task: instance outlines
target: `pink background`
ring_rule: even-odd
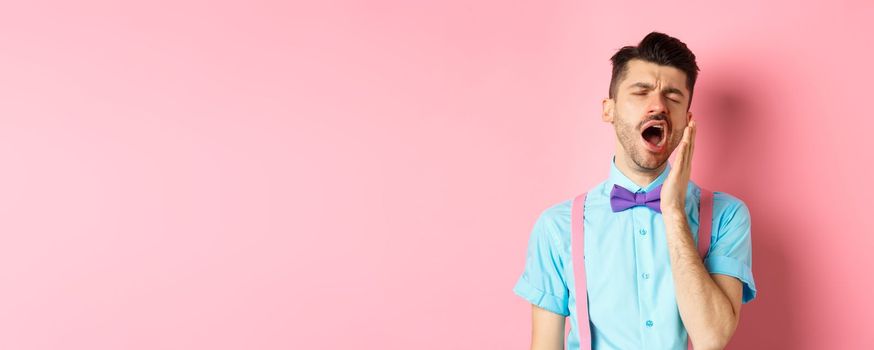
[[[539,211],[605,180],[614,146],[613,129],[598,118],[610,78],[609,56],[621,46],[635,43],[655,29],[681,38],[697,54],[701,71],[692,110],[700,124],[693,180],[744,199],[753,213],[754,272],[760,296],[745,308],[731,349],[869,349],[874,347],[872,287],[872,133],[874,5],[869,1],[839,1],[803,6],[794,1],[672,2],[611,1],[609,5],[585,2],[441,1],[186,2],[168,1],[121,5],[114,2],[19,2],[0,7],[0,308],[0,349],[526,349],[530,338],[530,305],[511,291],[523,267],[528,236]]]

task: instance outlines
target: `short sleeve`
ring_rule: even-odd
[[[550,211],[546,210],[540,214],[531,232],[528,244],[525,268],[513,289],[514,293],[537,306],[563,316],[569,316],[569,291],[562,273],[564,264],[562,257],[563,245],[559,237],[558,227]]]
[[[746,304],[756,297],[756,288],[752,273],[752,258],[751,221],[749,209],[743,201],[726,193],[714,192],[714,213],[718,213],[718,231],[713,235],[711,246],[704,265],[711,274],[723,274],[738,278],[743,284],[743,292],[742,303]]]

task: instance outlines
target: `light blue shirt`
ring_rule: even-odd
[[[589,190],[585,206],[585,245],[587,284],[593,349],[687,349],[687,332],[681,320],[677,304],[662,214],[641,205],[616,213],[612,212],[608,197],[615,183],[633,192],[647,192],[663,183],[672,168],[669,163],[660,176],[645,188],[637,185],[616,168],[614,156],[608,179]],[[568,199],[543,210],[535,223],[529,239],[525,268],[514,288],[514,292],[531,303],[564,316],[570,316],[571,330],[567,338],[567,350],[579,349],[580,343],[576,312],[576,293],[570,253],[570,223],[572,199]],[[743,201],[727,193],[714,191],[713,226],[709,256],[703,263],[709,272],[737,277],[743,284],[743,304],[755,299],[756,291],[751,268],[751,226],[749,210]],[[696,243],[698,239],[698,206],[701,189],[691,180],[687,187],[686,212],[691,232]]]

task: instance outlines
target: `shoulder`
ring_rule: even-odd
[[[749,216],[749,210],[745,202],[739,197],[724,191],[718,191],[712,190],[713,194],[713,211],[715,216],[730,218],[737,215],[744,215]],[[693,182],[692,189],[696,192],[696,196],[699,196],[703,188]]]
[[[570,234],[571,211],[572,199],[567,199],[551,205],[541,211],[537,220],[536,228],[542,235],[546,235],[549,240],[560,246],[565,246],[569,244]]]
[[[751,222],[750,211],[746,203],[740,198],[727,192],[713,191],[713,211],[714,215],[713,219],[718,223],[719,231],[721,234],[727,231],[733,231],[739,229],[743,231],[749,232],[750,222]]]
[[[715,191],[713,192],[714,202],[714,212],[720,213],[720,216],[724,216],[733,217],[738,215],[749,216],[749,209],[747,205],[743,200],[736,196],[726,192]]]
[[[573,200],[579,193],[569,198],[550,205],[541,211],[535,225],[535,230],[541,235],[563,248],[568,249],[570,244],[571,218],[572,204]],[[592,207],[593,202],[590,198],[601,196],[605,181],[587,190],[588,198],[586,201],[586,210]]]

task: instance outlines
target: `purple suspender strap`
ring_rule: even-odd
[[[575,284],[577,315],[577,324],[579,328],[580,350],[591,350],[591,331],[589,325],[588,298],[587,293],[585,298],[579,297],[581,291],[586,291],[586,274],[584,262],[584,206],[587,193],[582,193],[573,199],[571,216],[571,250]],[[698,246],[699,254],[704,258],[710,246],[713,203],[713,192],[703,188],[701,188],[701,204],[699,208],[699,235]],[[687,348],[692,349],[692,344],[689,340]],[[703,223],[710,223],[709,225]]]

